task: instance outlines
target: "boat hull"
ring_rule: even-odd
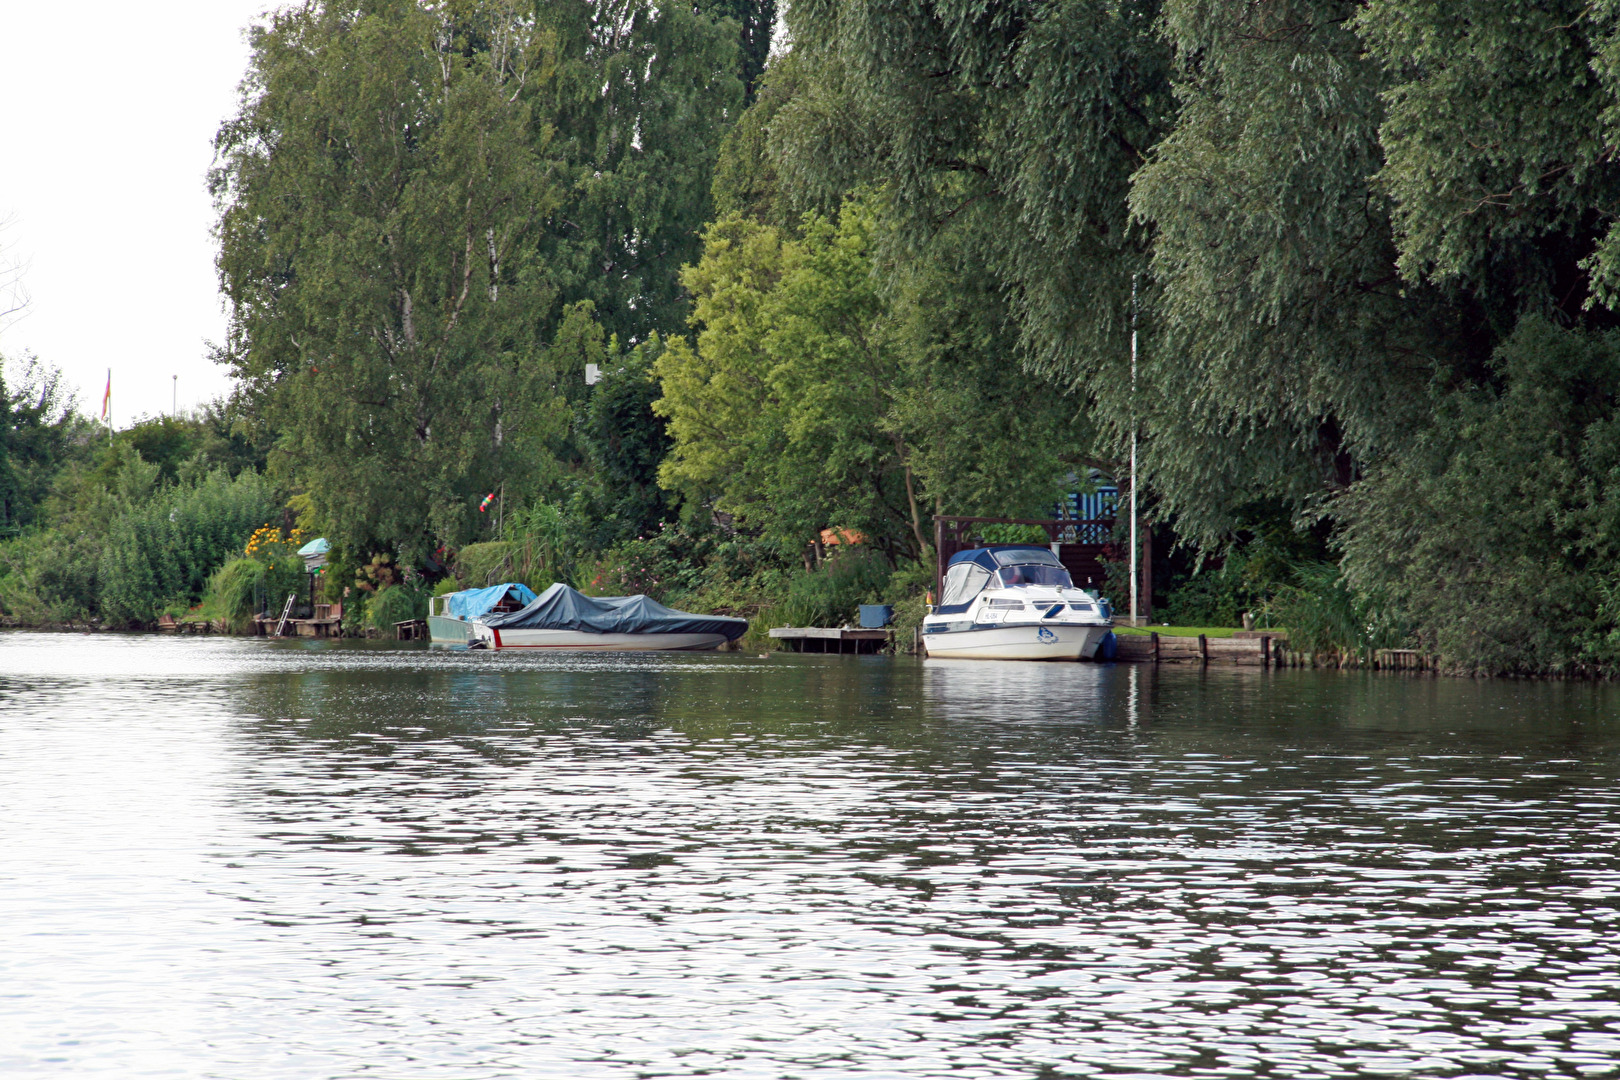
[[[619,634],[549,629],[493,629],[476,624],[472,635],[486,647],[497,649],[545,649],[607,651],[701,651],[714,650],[727,642],[728,638],[722,634],[671,633]]]
[[[1108,625],[1052,625],[1021,624],[927,633],[922,638],[926,655],[933,658],[965,659],[1070,661],[1094,658],[1100,645],[1112,628]]]
[[[469,620],[443,615],[429,615],[427,621],[430,633],[430,644],[448,644],[465,645],[472,640],[472,624]]]

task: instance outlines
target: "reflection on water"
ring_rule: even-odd
[[[1612,689],[1313,673],[739,655],[534,657],[327,643],[0,634],[0,1073],[264,1077],[763,1076],[1609,1076],[1620,1056],[1620,734]]]

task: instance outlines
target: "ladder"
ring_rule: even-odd
[[[290,615],[292,609],[296,599],[296,594],[290,593],[287,598],[274,636],[282,636]]]

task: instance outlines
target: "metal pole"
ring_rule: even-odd
[[[1137,449],[1138,431],[1135,417],[1137,372],[1137,277],[1133,273],[1131,301],[1131,407],[1133,415],[1130,458],[1130,609],[1132,626],[1138,625],[1139,584],[1138,547]]]
[[[171,415],[177,419],[177,390],[178,374],[172,376],[173,382],[173,389]]]

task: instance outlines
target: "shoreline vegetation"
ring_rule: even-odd
[[[1284,624],[1298,652],[1345,657],[1410,654],[1459,675],[1620,675],[1620,224],[1620,12],[1566,0],[1530,5],[1302,1],[1276,5],[1026,3],[993,19],[961,0],[920,7],[795,6],[775,42],[776,0],[666,7],[624,0],[603,20],[588,5],[313,1],[256,22],[239,103],[214,140],[219,277],[232,317],[216,358],[236,379],[229,399],[111,431],[80,413],[49,358],[9,357],[0,378],[0,624],[127,628],[201,619],[235,630],[309,586],[296,550],[309,537],[332,544],[312,602],[341,605],[345,634],[420,616],[433,593],[509,580],[653,596],[675,607],[749,617],[745,648],[766,649],[769,626],[851,623],[861,602],[895,605],[897,639],[909,643],[933,584],[932,517],[1049,518],[1074,496],[1127,495],[1135,444],[1142,525],[1152,533],[1152,619],[1191,629]],[[1122,606],[1129,529],[1123,516],[1105,555],[1103,593]],[[984,527],[984,542],[1038,541],[1012,527]]]

